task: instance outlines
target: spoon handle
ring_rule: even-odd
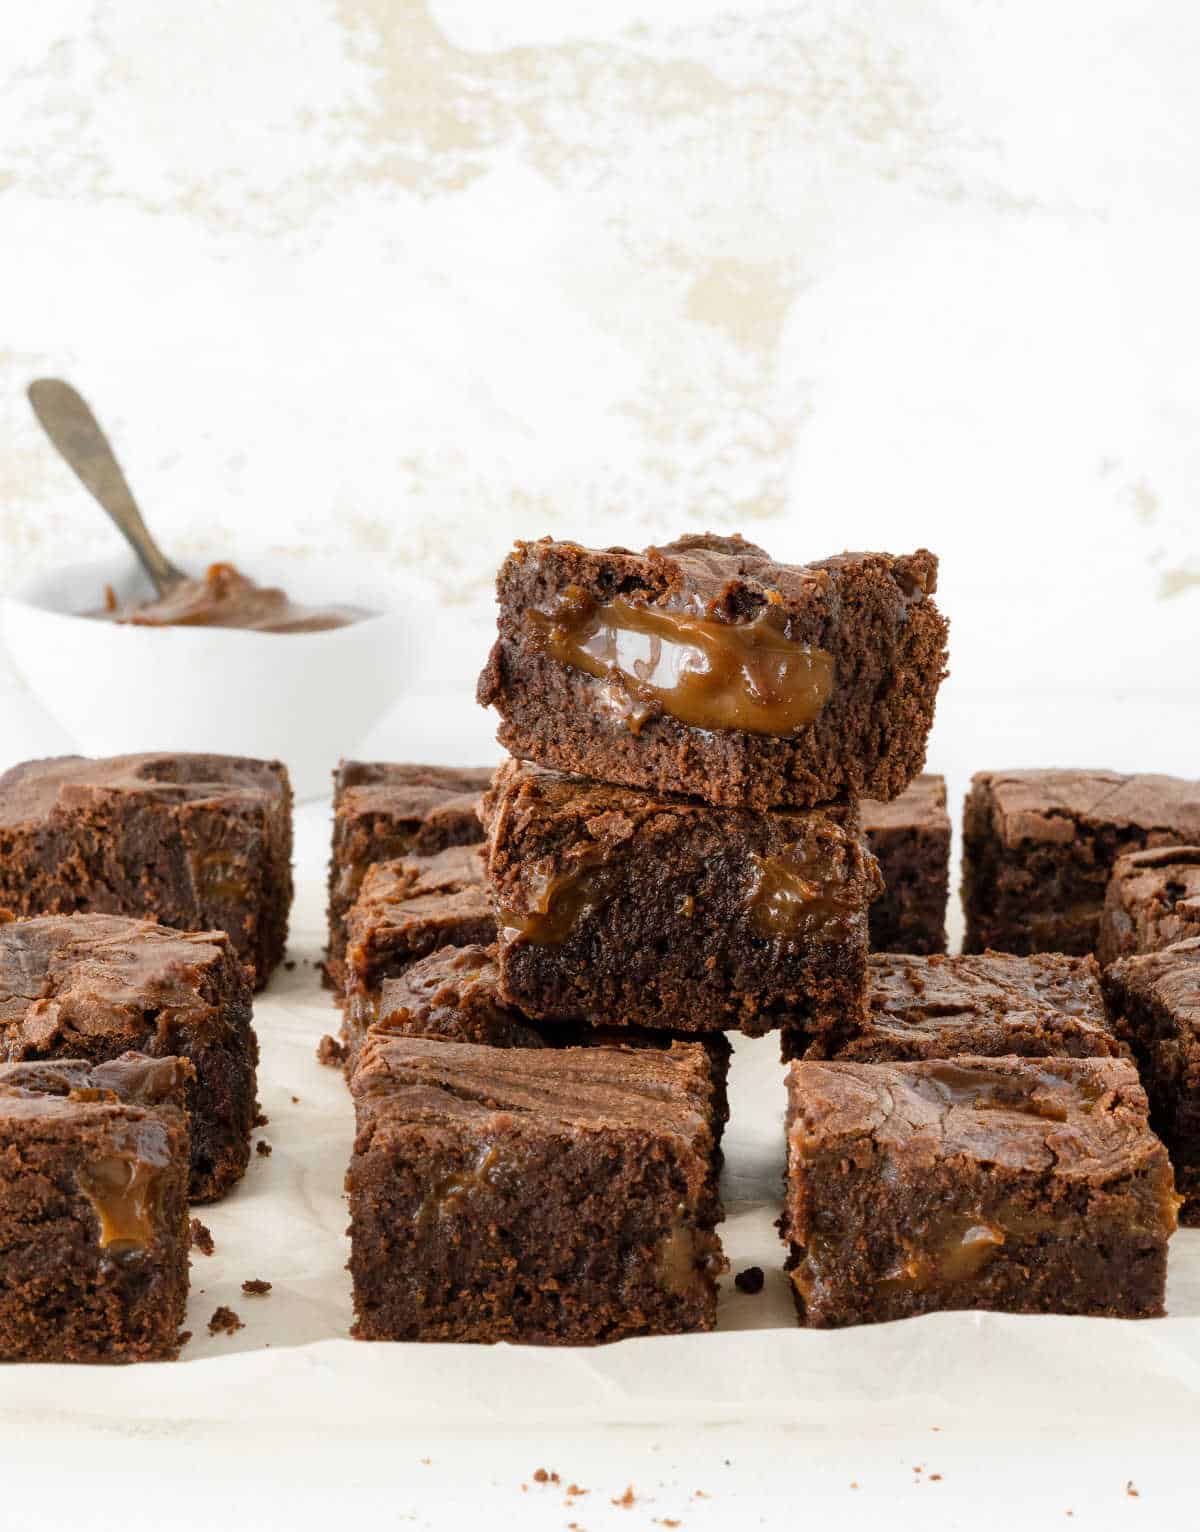
[[[61,455],[126,538],[160,596],[186,576],[162,553],[146,526],[109,441],[86,402],[75,389],[61,379],[37,379],[28,386],[28,397],[38,420]]]

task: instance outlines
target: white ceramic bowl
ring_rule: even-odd
[[[412,683],[419,662],[410,592],[401,616],[399,584],[369,570],[361,560],[327,559],[316,561],[281,556],[235,558],[239,569],[258,583],[282,585],[301,604],[353,604],[378,614],[346,627],[313,633],[275,634],[212,628],[122,626],[78,615],[102,605],[105,584],[112,585],[120,601],[149,598],[151,589],[130,557],[65,567],[2,601],[3,633],[12,663],[37,698],[85,754],[102,756],[143,751],[202,751],[281,759],[287,764],[298,799],[312,798],[330,791],[330,773]]]

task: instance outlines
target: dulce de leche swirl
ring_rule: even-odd
[[[770,602],[751,621],[732,623],[633,602],[619,596],[608,602],[596,602],[577,586],[569,586],[550,608],[531,611],[529,621],[549,654],[560,662],[609,682],[604,698],[636,734],[648,718],[662,712],[688,725],[708,729],[735,729],[782,738],[811,723],[831,696],[834,676],[833,656],[824,650],[786,637]]]

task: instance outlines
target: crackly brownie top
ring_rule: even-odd
[[[382,914],[393,905],[432,895],[454,893],[482,885],[484,880],[483,855],[481,845],[454,846],[433,855],[401,857],[371,864],[364,877],[356,902],[356,911]]]
[[[1200,1039],[1200,936],[1189,938],[1153,952],[1121,958],[1105,970],[1106,989],[1118,1005],[1131,996],[1145,1003],[1154,1003],[1169,1014],[1182,1033],[1186,1032],[1193,1039]]]
[[[186,1060],[174,1057],[152,1058],[130,1050],[113,1059],[94,1064],[80,1059],[26,1061],[0,1064],[0,1116],[7,1118],[62,1117],[82,1114],[98,1120],[114,1114],[104,1108],[125,1107],[185,1109],[185,1086],[194,1076],[194,1067]]]
[[[461,947],[443,947],[409,967],[403,975],[383,981],[374,1026],[379,1033],[445,1038],[500,1047],[544,1047],[542,1035],[518,1012],[500,1000],[494,949],[473,944]]]
[[[944,776],[935,774],[921,774],[898,797],[888,802],[864,799],[860,804],[862,824],[865,833],[907,830],[943,830],[949,835],[950,823],[946,808],[946,789]]]
[[[790,1150],[803,1161],[831,1153],[845,1157],[872,1143],[918,1167],[949,1158],[989,1163],[1006,1170],[1044,1173],[1086,1183],[1099,1183],[1142,1170],[1165,1154],[1148,1127],[1147,1103],[1134,1065],[1120,1059],[1032,1059],[962,1056],[947,1060],[881,1064],[803,1062],[792,1065],[788,1077]]]
[[[629,596],[728,622],[744,621],[767,605],[808,604],[815,599],[836,604],[839,582],[843,574],[869,568],[892,581],[904,601],[919,601],[936,592],[938,560],[925,548],[908,555],[849,552],[805,565],[776,562],[765,550],[741,537],[694,533],[638,552],[617,546],[597,551],[547,537],[534,542],[518,541],[508,558],[516,564],[553,557],[568,570],[575,565],[582,576],[602,579],[610,596]]]
[[[490,785],[492,768],[459,768],[425,765],[342,760],[334,776],[334,801],[336,814],[342,818],[384,812],[392,817],[422,820],[435,813],[471,812],[480,794]]]
[[[972,780],[972,791],[983,789],[990,794],[992,828],[1006,845],[1030,841],[1071,843],[1079,825],[1105,825],[1200,839],[1200,781],[1153,774],[1128,775],[1102,770],[1059,769],[977,773]]]
[[[198,754],[139,754],[100,759],[72,756],[26,761],[0,775],[0,828],[42,823],[56,811],[65,812],[92,807],[131,795],[167,804],[210,802],[227,806],[285,800],[288,792],[286,768],[280,763],[238,757]]]
[[[70,1046],[71,1040],[122,1037],[141,1041],[153,1028],[179,1023],[195,1028],[220,1021],[222,1000],[244,992],[244,980],[224,932],[181,933],[148,921],[103,914],[43,916],[0,923],[0,1057],[16,1058],[23,1054]]]
[[[1132,907],[1140,904],[1153,905],[1164,915],[1173,910],[1189,921],[1200,923],[1200,846],[1164,846],[1124,854],[1114,863],[1111,879],[1123,904]]]
[[[947,1057],[956,1053],[1029,1055],[1032,1046],[1046,1042],[1046,1053],[1072,1052],[1118,1056],[1122,1049],[1108,1026],[1099,980],[1099,970],[1094,958],[1044,954],[1022,957],[1003,954],[918,956],[876,953],[869,957],[869,1016],[860,1033],[837,1055],[842,1058],[867,1057],[894,1050],[894,1057]]]
[[[681,1045],[668,1050],[595,1047],[552,1049],[498,1049],[437,1039],[375,1035],[367,1041],[351,1087],[360,1111],[360,1126],[380,1119],[427,1125],[456,1125],[486,1131],[500,1118],[539,1121],[548,1131],[629,1130],[710,1143],[711,1066],[702,1047]]]

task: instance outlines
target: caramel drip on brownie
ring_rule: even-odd
[[[849,940],[853,920],[862,916],[862,902],[852,897],[845,885],[830,883],[828,853],[815,855],[803,842],[797,842],[776,856],[764,858],[752,853],[753,875],[745,903],[757,933],[768,938],[794,939],[803,937],[827,941]]]
[[[89,1162],[78,1173],[79,1186],[92,1204],[100,1226],[99,1244],[102,1250],[117,1258],[141,1253],[154,1240],[162,1173],[169,1163],[169,1153],[164,1132],[159,1125],[146,1123],[131,1153],[105,1155]]]
[[[535,945],[560,945],[568,939],[579,922],[605,903],[625,874],[620,866],[600,864],[593,867],[585,867],[547,877],[537,888],[527,914],[508,909],[499,910],[500,924],[505,930],[515,932]]]
[[[703,729],[736,729],[782,738],[814,721],[832,693],[834,660],[827,651],[786,637],[770,602],[750,622],[733,623],[636,604],[621,597],[603,604],[573,585],[547,610],[532,610],[527,618],[538,640],[556,660],[607,682],[602,700],[635,734],[656,711]]]

